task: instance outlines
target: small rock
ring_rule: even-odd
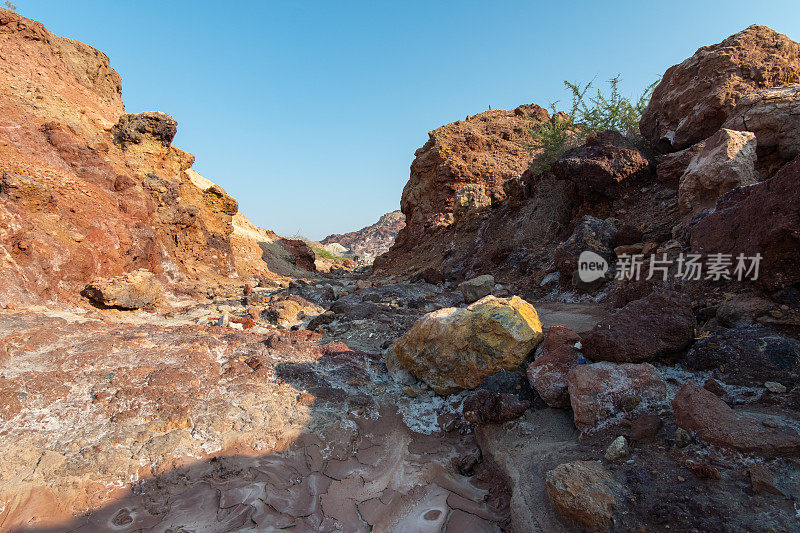
[[[605,458],[609,461],[613,461],[629,455],[630,451],[627,441],[624,436],[618,436],[608,447],[605,452]]]
[[[752,488],[755,493],[767,492],[769,493],[783,496],[784,495],[783,491],[775,485],[774,476],[766,466],[762,464],[756,464],[750,467],[749,472]]]
[[[491,392],[481,389],[464,400],[463,407],[464,418],[468,421],[475,424],[495,424],[518,418],[531,406],[529,402],[520,400],[513,394]]]
[[[777,382],[770,381],[763,383],[766,389],[773,393],[780,394],[784,393],[788,390],[785,386]]]
[[[549,498],[562,516],[584,529],[593,532],[609,531],[613,521],[617,498],[623,491],[622,487],[603,466],[596,462],[588,461],[577,461],[575,462],[562,464],[547,472],[545,478]]]
[[[679,448],[683,448],[687,446],[692,443],[692,438],[690,434],[685,430],[681,428],[677,428],[674,437],[675,443]]]

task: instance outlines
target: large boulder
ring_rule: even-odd
[[[691,381],[683,386],[673,399],[672,403],[676,424],[687,431],[693,432],[701,439],[711,444],[745,453],[752,453],[765,456],[800,456],[800,425],[797,420],[751,412],[735,411],[713,393]]]
[[[578,195],[583,197],[593,194],[614,198],[618,197],[618,186],[620,182],[648,175],[651,166],[645,155],[620,133],[609,129],[593,137],[584,144],[568,151],[552,164],[552,171],[558,179],[572,181]]]
[[[800,341],[779,334],[772,330],[760,325],[722,330],[697,341],[684,357],[683,364],[691,370],[713,371],[714,377],[730,384],[754,386],[760,386],[769,381],[778,382],[790,388],[794,387],[800,378]]]
[[[617,229],[609,222],[587,215],[580,219],[575,225],[573,233],[567,240],[556,247],[553,255],[555,265],[560,274],[568,279],[576,279],[579,257],[585,251],[591,251],[600,256],[610,264],[615,258],[614,249],[616,242]]]
[[[736,189],[722,196],[717,202],[715,211],[696,222],[690,229],[692,250],[702,254],[722,253],[737,256],[754,257],[759,253],[762,259],[759,266],[758,283],[770,290],[775,290],[800,282],[800,271],[797,267],[800,262],[800,197],[797,193],[800,182],[800,156],[780,169],[774,177],[749,187]]]
[[[541,355],[527,367],[527,376],[530,384],[548,405],[552,407],[563,408],[570,407],[569,399],[567,377],[570,370],[578,365],[582,356],[577,346],[580,341],[580,336],[572,330],[563,326],[554,325],[549,328],[542,349]]]
[[[437,393],[444,395],[478,387],[485,378],[502,370],[516,369],[543,338],[542,326],[535,309],[526,301],[516,296],[507,299],[487,296],[464,308],[445,308],[424,315],[392,347],[398,362],[416,377],[424,381]]]
[[[562,516],[576,524],[583,530],[593,532],[602,532],[610,530],[613,522],[617,499],[623,492],[623,488],[600,463],[592,461],[576,461],[571,463],[564,463],[546,473],[545,480],[549,498]]]
[[[736,105],[733,113],[722,126],[726,128],[753,132],[757,139],[757,154],[760,165],[768,164],[767,172],[771,169],[777,170],[781,166],[800,154],[800,84],[761,90],[743,97]]]
[[[481,275],[461,283],[458,287],[462,294],[466,303],[473,303],[490,294],[494,286],[495,282],[494,277],[490,275]]]
[[[587,357],[594,360],[637,363],[657,360],[677,354],[689,347],[694,337],[695,319],[689,298],[673,291],[658,291],[650,294],[644,298],[630,302],[599,323],[589,332],[583,335],[583,350]]]
[[[742,97],[757,90],[785,85],[794,81],[800,68],[800,44],[765,26],[753,25],[715,45],[702,47],[691,57],[678,65],[669,68],[656,88],[640,122],[640,131],[646,139],[664,151],[680,150],[708,137],[717,131],[731,114]]]
[[[625,414],[633,416],[657,408],[666,402],[667,397],[666,386],[652,365],[646,363],[640,364],[616,364],[605,362],[591,364],[579,365],[571,370],[568,375],[568,389],[575,425],[582,431],[592,430],[609,421],[616,421]]]
[[[758,182],[758,175],[755,169],[756,153],[756,137],[753,133],[722,129],[708,139],[704,140],[679,180],[678,197],[679,206],[683,214],[694,214],[708,208],[713,208],[718,197],[724,193],[737,187],[751,185]]]
[[[115,278],[102,278],[94,280],[85,287],[81,294],[92,301],[102,306],[126,309],[138,309],[153,304],[161,293],[161,286],[152,273],[143,269],[141,269]]]

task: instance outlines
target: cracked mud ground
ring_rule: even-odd
[[[508,522],[510,490],[491,459],[482,457],[473,429],[459,417],[461,395],[444,400],[423,389],[410,396],[389,379],[379,355],[359,351],[306,330],[268,330],[258,333],[195,324],[198,306],[190,312],[173,314],[169,320],[155,314],[97,310],[36,308],[0,312],[0,441],[4,458],[0,471],[0,529],[18,531],[216,531],[292,529],[298,531],[496,531]],[[363,317],[352,328],[365,327]]]

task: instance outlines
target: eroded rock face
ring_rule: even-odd
[[[625,363],[619,364],[603,362],[576,366],[568,373],[568,390],[576,427],[584,431],[591,430],[608,421],[615,420],[626,414],[632,415],[657,408],[666,401],[666,386],[652,365],[646,363],[640,364]]]
[[[574,186],[577,194],[584,197],[594,194],[614,198],[618,195],[618,184],[624,180],[633,180],[649,174],[650,164],[645,155],[619,133],[608,129],[590,138],[586,143],[570,150],[553,163],[552,170],[557,178],[570,181]]]
[[[716,378],[730,384],[753,386],[760,386],[769,381],[778,382],[791,388],[796,385],[800,376],[800,341],[781,335],[770,329],[759,325],[719,331],[696,342],[684,357],[683,362],[686,367],[693,370],[711,370]]]
[[[797,194],[797,188],[800,181],[800,156],[786,165],[773,177],[750,187],[737,189],[722,196],[717,202],[715,211],[699,220],[691,228],[691,246],[694,251],[705,254],[718,253],[731,254],[735,257],[742,253],[749,258],[761,253],[758,283],[771,290],[782,288],[800,282],[800,235],[796,232],[800,224],[800,198]]]
[[[789,84],[800,69],[800,44],[765,26],[753,25],[715,45],[702,47],[689,59],[668,69],[654,92],[640,122],[640,130],[648,141],[666,151],[680,150],[704,139],[715,133],[731,115],[741,97],[759,90]]]
[[[530,384],[550,407],[565,408],[570,406],[567,377],[570,370],[578,365],[582,356],[576,345],[581,340],[579,335],[572,330],[562,326],[551,326],[548,330],[543,346],[541,355],[527,367],[527,376]]]
[[[289,239],[283,238],[279,240],[280,245],[295,258],[295,263],[298,267],[310,272],[316,272],[316,267],[315,262],[316,256],[311,247],[305,242],[299,239]]]
[[[488,296],[465,308],[447,308],[429,313],[421,318],[395,344],[393,348],[399,362],[416,377],[424,381],[436,392],[444,395],[475,388],[487,377],[501,370],[511,370],[518,367],[526,357],[543,339],[542,326],[535,310],[531,305],[517,296],[507,299]]]
[[[721,129],[711,137],[705,140],[689,163],[684,173],[679,180],[678,199],[681,210],[684,214],[694,214],[708,208],[713,208],[718,197],[724,193],[735,188],[754,184],[758,182],[758,175],[755,169],[756,153],[756,136],[752,133]]]
[[[594,329],[583,336],[583,351],[590,359],[607,361],[640,363],[652,361],[677,354],[689,347],[694,337],[694,329],[696,322],[688,297],[672,291],[653,292],[645,298],[633,301],[596,325]]]
[[[617,499],[623,493],[623,488],[601,464],[591,461],[574,461],[576,462],[562,464],[546,473],[545,480],[550,499],[563,517],[579,526],[582,530],[594,532],[609,531],[613,523]]]
[[[778,416],[765,415],[754,412],[734,411],[726,403],[711,392],[690,381],[684,385],[672,401],[675,419],[678,426],[688,431],[695,432],[701,439],[712,444],[746,453],[752,453],[765,456],[800,456],[800,425],[797,420]]]
[[[767,173],[771,174],[781,166],[800,155],[800,85],[787,86],[761,90],[745,96],[737,103],[733,113],[722,126],[725,128],[753,132],[758,140],[757,152],[759,164],[767,166]]]
[[[615,258],[614,252],[617,230],[612,224],[606,221],[587,215],[577,222],[573,233],[568,240],[558,245],[555,249],[553,255],[555,265],[561,275],[571,280],[578,269],[578,260],[581,253],[588,250],[600,255],[610,264]]]
[[[99,279],[92,282],[84,288],[81,294],[98,304],[109,307],[116,307],[124,309],[138,309],[153,304],[161,294],[161,286],[152,273],[141,269],[113,279]]]

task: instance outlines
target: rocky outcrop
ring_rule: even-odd
[[[714,135],[702,142],[702,146],[698,147],[694,156],[689,162],[684,173],[679,180],[678,201],[683,214],[695,214],[707,208],[713,208],[718,197],[724,193],[735,188],[754,184],[758,182],[758,175],[755,169],[756,153],[756,137],[753,133],[721,129]]]
[[[713,393],[690,381],[684,385],[672,401],[676,424],[683,429],[696,433],[698,437],[711,444],[745,453],[750,453],[767,456],[800,456],[800,425],[797,420],[753,412],[735,411]]]
[[[333,234],[328,236],[320,242],[325,245],[330,245],[337,243],[343,246],[347,252],[347,256],[366,264],[372,263],[374,259],[389,250],[396,238],[398,233],[405,227],[405,217],[402,212],[398,210],[382,215],[377,223],[359,230],[342,234]]]
[[[591,461],[577,461],[575,462],[562,464],[546,473],[545,480],[549,497],[562,516],[580,527],[583,531],[598,532],[609,531],[612,526],[617,505],[617,499],[623,495],[623,488],[601,464]]]
[[[800,155],[800,84],[757,91],[742,98],[737,104],[732,115],[723,123],[724,128],[753,132],[758,140],[757,153],[760,167],[765,168],[768,175],[772,175],[779,167]]]
[[[800,236],[796,230],[800,225],[800,199],[797,194],[797,187],[800,180],[800,156],[786,165],[773,177],[750,187],[736,189],[722,196],[717,202],[715,211],[696,222],[690,229],[692,250],[703,254],[722,253],[737,257],[740,253],[747,257],[761,256],[757,283],[771,290],[782,288],[800,282],[800,271],[796,267],[800,262]],[[754,272],[746,279],[752,279]]]
[[[632,302],[617,311],[607,319],[597,324],[593,330],[583,335],[583,350],[589,359],[633,363],[650,362],[678,354],[689,347],[694,337],[695,318],[688,298],[676,292],[666,291],[652,293],[644,298]]]
[[[439,394],[444,395],[478,387],[485,378],[501,370],[516,369],[543,338],[542,327],[535,309],[528,303],[517,296],[507,299],[488,296],[465,308],[445,308],[427,314],[417,321],[393,346],[397,361],[412,374],[426,383]]]
[[[639,364],[626,363],[620,364],[602,362],[591,364],[579,365],[571,370],[568,375],[568,389],[575,425],[583,431],[590,431],[608,423],[618,421],[623,415],[628,416],[659,409],[667,400],[666,386],[652,365],[647,363]]]
[[[765,26],[753,25],[715,45],[702,47],[689,59],[668,69],[655,89],[640,122],[640,130],[647,140],[664,151],[682,150],[714,134],[732,114],[737,103],[746,95],[760,90],[799,82],[796,78],[800,69],[800,44]]]
[[[464,239],[473,239],[493,206],[497,206],[509,197],[509,191],[521,183],[521,178],[533,160],[529,130],[549,118],[547,111],[536,105],[521,106],[513,111],[494,110],[480,113],[441,127],[429,133],[429,138],[425,145],[416,151],[409,180],[404,188],[401,200],[401,210],[406,218],[406,227],[401,230],[394,245],[376,264],[378,270],[415,273],[430,267],[442,268],[441,256],[447,253],[448,234],[461,233]]]
[[[537,106],[532,106],[522,114],[500,110],[483,112],[442,127],[429,133],[429,139],[423,147],[416,151],[411,167],[411,177],[404,189],[401,200],[401,210],[406,217],[407,228],[403,230],[406,240],[417,240],[421,233],[453,223],[455,202],[458,191],[470,185],[473,191],[482,190],[482,199],[472,198],[476,206],[488,205],[506,197],[503,186],[506,181],[521,176],[533,158],[523,144],[528,140],[527,130],[540,122],[549,118],[547,111]]]
[[[161,293],[160,285],[151,272],[144,270],[138,270],[113,279],[99,279],[92,282],[83,289],[82,294],[97,304],[109,307],[116,307],[124,309],[138,309],[153,304]]]
[[[621,134],[615,131],[609,130],[592,136],[582,145],[568,151],[552,164],[552,171],[558,179],[571,181],[577,194],[582,197],[593,195],[599,195],[614,198],[619,194],[619,183],[625,180],[634,180],[648,175],[650,171],[650,164],[646,156]]]

